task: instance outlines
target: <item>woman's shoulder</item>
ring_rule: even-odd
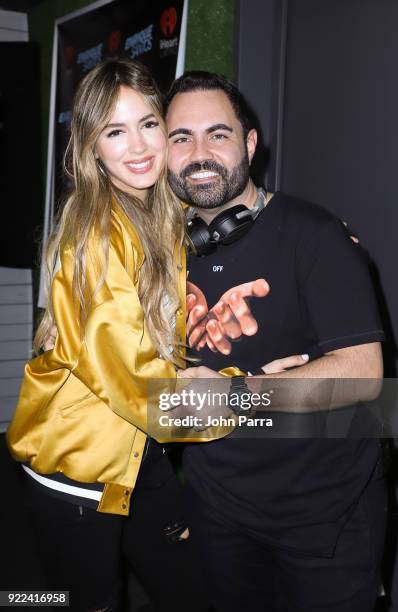
[[[134,279],[144,260],[144,253],[142,245],[136,229],[131,221],[121,208],[112,208],[109,235],[109,266],[123,266]],[[101,269],[104,255],[105,257],[101,244],[101,238],[97,232],[92,231],[89,236],[87,244],[87,261],[94,265],[88,265],[86,272],[90,274]],[[65,241],[61,241],[59,249],[58,271],[64,275],[73,276],[75,260],[75,249],[73,245]]]

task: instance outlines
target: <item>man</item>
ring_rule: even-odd
[[[385,489],[379,464],[379,446],[377,440],[341,439],[243,439],[229,437],[206,444],[189,444],[184,453],[184,469],[188,481],[192,536],[199,546],[208,575],[208,585],[216,610],[268,610],[348,612],[371,612],[378,590],[378,571],[383,545],[385,517]],[[259,373],[263,364],[294,354],[310,355],[309,361],[300,367],[281,372],[277,377],[309,379],[358,378],[379,379],[383,376],[380,343],[383,336],[365,263],[359,248],[349,239],[341,223],[323,208],[277,193],[267,200],[251,228],[230,244],[220,246],[205,257],[191,256],[189,262],[189,338],[204,366],[188,369],[183,376],[218,376],[214,371],[234,365],[246,372]],[[169,180],[174,191],[209,228],[212,245],[220,238],[213,233],[212,222],[229,209],[241,203],[251,211],[262,197],[250,178],[249,169],[256,148],[257,132],[250,126],[241,97],[235,87],[220,76],[193,71],[175,81],[166,99],[169,140]],[[247,316],[255,325],[248,334],[240,335]],[[269,284],[256,293],[257,281]],[[234,312],[241,325],[234,328]],[[250,311],[243,312],[251,295]]]

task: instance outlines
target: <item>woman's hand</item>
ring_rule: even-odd
[[[295,355],[275,360],[261,367],[265,374],[269,375],[274,374],[280,373],[292,368],[300,367],[308,363],[309,357],[306,353],[302,355]]]
[[[46,351],[51,350],[54,348],[57,335],[57,328],[55,324],[51,327],[50,332],[45,341],[43,345],[43,350]]]
[[[279,373],[289,369],[304,366],[308,361],[310,357],[306,354],[301,355],[295,355],[275,360],[266,364],[261,368],[264,372],[264,374],[270,375]],[[226,378],[222,374],[205,366],[198,366],[184,369],[185,370],[178,370],[178,377],[191,379],[198,378]]]
[[[178,370],[178,378],[186,378],[190,379],[199,378],[225,378],[224,376],[213,370],[205,366],[200,366],[196,367],[191,367],[184,370]]]

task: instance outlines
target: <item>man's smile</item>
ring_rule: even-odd
[[[207,171],[203,171],[195,172],[187,177],[195,183],[202,182],[209,182],[209,179],[212,180],[219,178],[220,176],[217,172]]]

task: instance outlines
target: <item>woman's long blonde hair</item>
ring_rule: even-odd
[[[56,272],[57,257],[61,245],[72,247],[74,254],[74,269],[72,290],[76,306],[76,313],[82,337],[91,299],[104,282],[107,272],[112,206],[119,205],[136,229],[143,247],[145,258],[139,274],[138,293],[142,305],[149,334],[160,355],[177,363],[182,362],[174,324],[174,316],[180,305],[176,265],[173,251],[177,248],[181,252],[184,241],[184,213],[180,202],[174,195],[167,182],[167,169],[163,169],[157,182],[149,191],[149,196],[145,202],[120,190],[113,185],[103,165],[96,160],[95,147],[98,137],[109,121],[118,97],[121,85],[130,87],[142,95],[165,130],[161,98],[155,82],[147,67],[127,59],[115,59],[101,63],[85,76],[77,91],[72,115],[71,134],[64,160],[65,171],[73,179],[73,189],[57,219],[46,250],[49,289]],[[39,352],[49,334],[54,320],[50,289],[46,309],[34,340],[34,351]],[[87,265],[95,265],[96,285],[91,296],[87,294]],[[89,239],[97,238],[102,256],[93,262],[88,251]]]

